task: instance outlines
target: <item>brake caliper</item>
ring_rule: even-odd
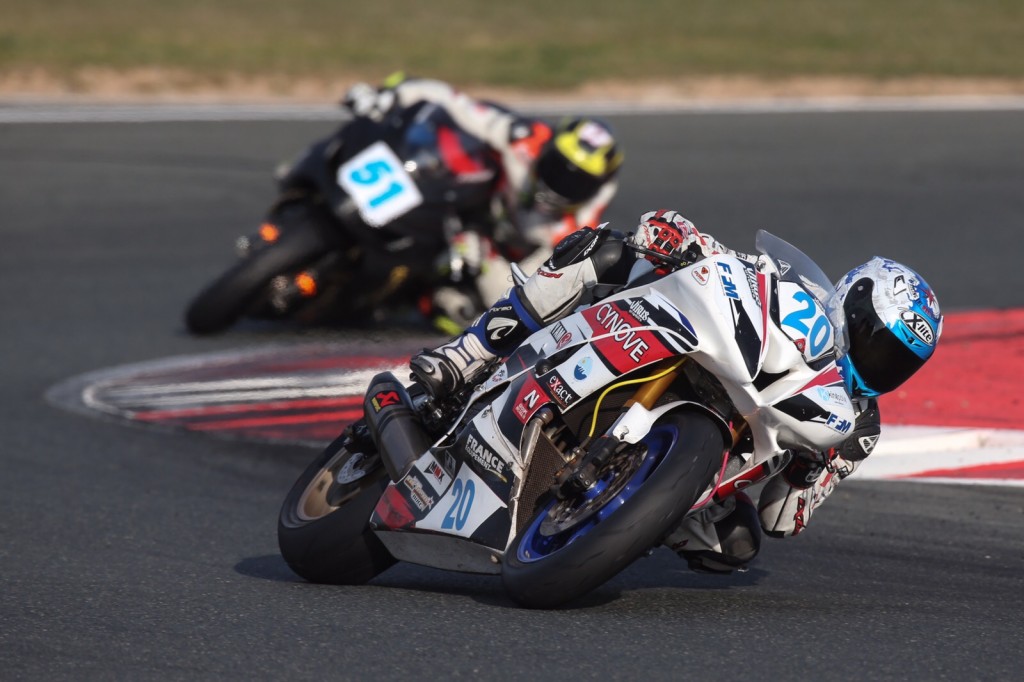
[[[556,481],[551,490],[552,494],[562,500],[570,498],[592,488],[598,480],[598,476],[613,456],[623,451],[629,444],[609,435],[599,437],[585,452],[577,447],[568,463],[556,475]]]

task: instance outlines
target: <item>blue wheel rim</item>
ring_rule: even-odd
[[[678,429],[673,425],[659,425],[652,429],[640,442],[647,446],[647,451],[640,466],[623,488],[594,514],[578,525],[553,535],[543,535],[539,529],[550,511],[558,504],[560,500],[551,500],[536,514],[515,548],[517,559],[523,563],[531,563],[545,559],[584,536],[613,514],[633,496],[647,480],[678,440]],[[582,498],[589,501],[602,495],[613,481],[607,476],[600,480],[589,490],[582,494]]]

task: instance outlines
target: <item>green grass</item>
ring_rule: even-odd
[[[595,79],[656,80],[681,76],[748,75],[770,78],[797,75],[863,76],[880,79],[913,76],[1024,78],[1024,0],[514,0],[500,4],[491,0],[43,0],[0,0],[0,74],[36,69],[68,79],[85,66],[121,70],[165,66],[211,82],[234,74],[378,79],[397,68],[467,84],[521,87],[560,88]]]

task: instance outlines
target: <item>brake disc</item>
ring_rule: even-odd
[[[551,536],[563,533],[584,523],[621,493],[643,462],[646,454],[646,446],[627,448],[614,456],[604,466],[597,477],[594,486],[576,496],[560,501],[551,508],[539,528],[539,532],[543,535]]]

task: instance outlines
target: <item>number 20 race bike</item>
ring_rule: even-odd
[[[335,133],[309,147],[294,163],[278,173],[279,195],[256,234],[238,239],[239,260],[193,299],[184,317],[189,330],[197,335],[223,331],[243,317],[354,320],[364,318],[383,307],[413,306],[426,291],[453,278],[450,267],[444,277],[438,263],[448,252],[449,239],[466,229],[489,220],[495,188],[500,180],[500,163],[481,141],[461,131],[442,108],[425,103],[396,112],[379,123],[364,117],[346,121]]]
[[[519,605],[552,608],[588,593],[658,545],[686,517],[778,472],[791,458],[789,447],[813,447],[825,431],[850,430],[855,414],[835,364],[833,331],[823,304],[833,286],[806,254],[761,230],[756,265],[726,255],[709,258],[615,294],[535,332],[509,356],[495,362],[478,382],[450,398],[432,399],[414,383],[408,390],[391,372],[376,375],[364,397],[364,419],[351,425],[304,471],[287,495],[279,517],[279,546],[294,572],[311,582],[363,584],[399,560],[456,571],[500,574],[507,592]]]

